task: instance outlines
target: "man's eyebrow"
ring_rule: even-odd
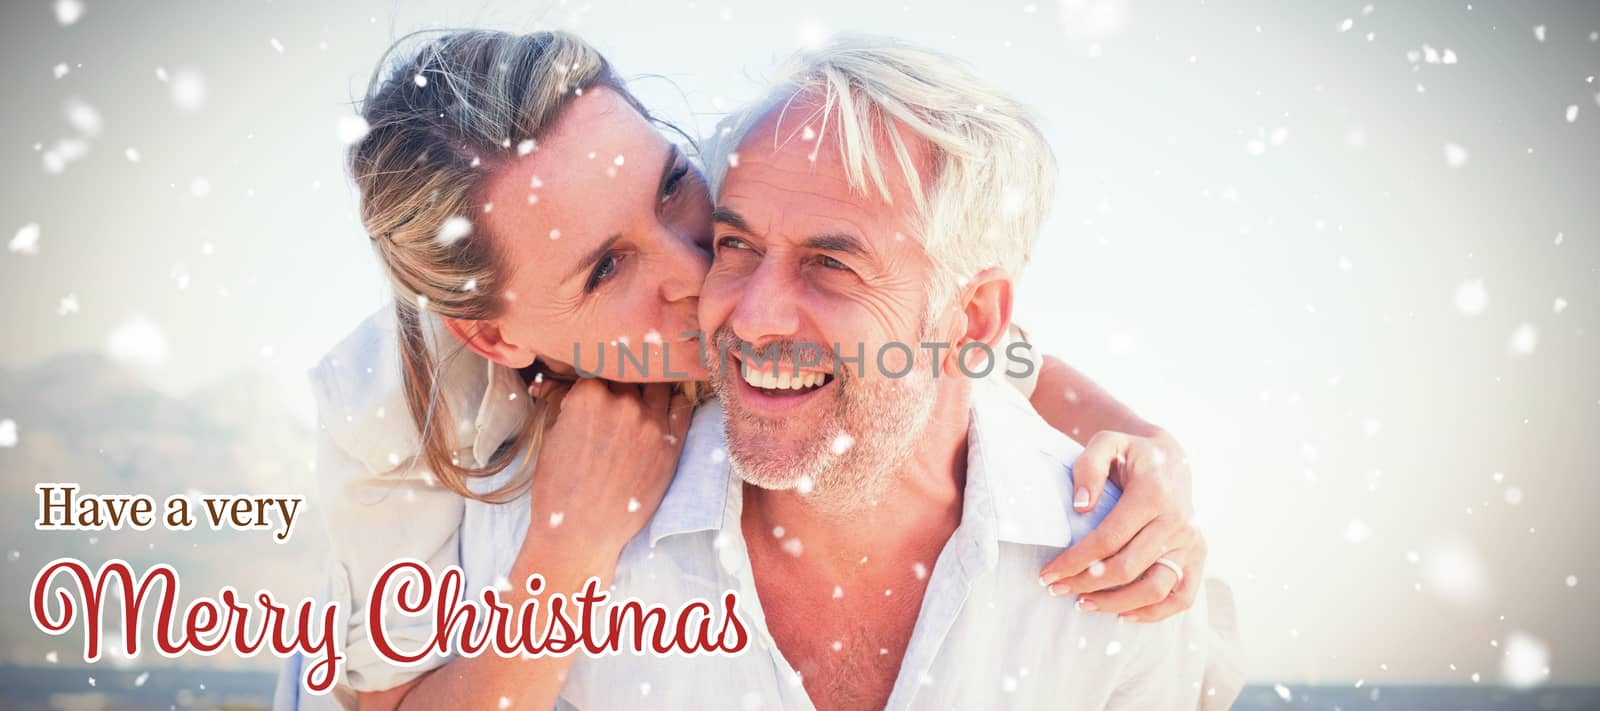
[[[725,207],[716,207],[712,213],[711,218],[714,223],[719,223],[724,224],[738,231],[747,233],[751,233],[749,225],[743,217],[737,212]]]
[[[804,246],[813,250],[841,253],[859,257],[868,257],[869,253],[864,244],[855,236],[845,233],[828,233],[810,237],[804,242]]]
[[[562,279],[563,283],[569,281],[591,267],[607,254],[621,238],[621,234],[614,234],[583,257],[572,271]]]

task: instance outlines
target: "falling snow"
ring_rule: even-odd
[[[1455,292],[1454,298],[1456,307],[1461,314],[1468,316],[1475,316],[1483,312],[1488,303],[1489,296],[1482,280],[1470,280],[1459,285]]]
[[[832,441],[830,448],[833,454],[837,456],[842,455],[851,449],[855,443],[855,439],[849,433],[841,431],[835,437]]]
[[[471,220],[461,216],[449,216],[441,225],[436,235],[437,241],[442,244],[448,246],[471,234],[473,227]]]
[[[78,0],[56,0],[53,5],[54,12],[57,22],[63,26],[70,26],[79,21],[83,15],[85,10],[83,3]]]
[[[364,138],[369,132],[370,128],[368,123],[364,117],[357,115],[340,116],[336,124],[336,134],[341,143],[348,145],[352,145]]]
[[[1524,356],[1534,352],[1538,344],[1538,334],[1536,329],[1532,324],[1522,323],[1514,329],[1508,341],[1508,349],[1513,355]]]
[[[206,81],[201,74],[193,70],[180,70],[170,77],[170,89],[171,97],[177,107],[185,111],[197,111],[204,107],[207,97]],[[167,76],[164,70],[158,69],[158,76],[163,77]]]
[[[38,253],[38,245],[42,229],[38,223],[29,223],[19,228],[8,244],[9,251],[20,254],[33,255]]]
[[[18,428],[17,424],[13,419],[7,418],[5,419],[0,419],[0,448],[12,448],[16,447],[19,439]]]
[[[129,318],[112,330],[108,335],[106,346],[108,355],[115,361],[133,365],[153,366],[162,364],[166,360],[168,353],[167,341],[163,332],[154,322],[143,316],[136,315]]]
[[[1502,674],[1508,685],[1517,688],[1527,688],[1535,686],[1547,680],[1550,674],[1550,656],[1548,647],[1542,640],[1522,632],[1513,632],[1507,639],[1503,653]]]

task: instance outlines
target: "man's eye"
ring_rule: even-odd
[[[841,262],[831,257],[822,254],[819,258],[819,263],[826,268],[830,269],[848,271],[849,267]]]
[[[736,237],[727,236],[717,239],[716,245],[718,248],[739,249],[749,249],[750,245],[743,240]]]
[[[586,285],[586,291],[593,291],[606,279],[610,278],[615,273],[617,266],[617,260],[615,256],[608,254],[600,259],[596,264]]]

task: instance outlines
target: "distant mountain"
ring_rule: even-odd
[[[173,564],[182,576],[182,598],[215,594],[221,585],[232,585],[244,592],[266,587],[282,598],[304,596],[320,588],[323,556],[322,513],[315,508],[312,475],[313,431],[290,410],[280,385],[256,373],[239,373],[177,398],[160,393],[101,355],[74,353],[19,370],[0,370],[0,416],[17,421],[17,446],[0,450],[0,546],[6,552],[0,567],[7,582],[0,591],[0,625],[0,660],[37,666],[54,650],[62,664],[75,663],[82,636],[51,637],[36,630],[24,612],[28,583],[46,562],[60,556],[75,556],[95,565],[117,556],[141,568],[160,562]],[[265,532],[213,531],[203,524],[190,531],[35,531],[40,506],[33,486],[39,482],[76,482],[82,491],[109,494],[147,493],[160,500],[173,493],[305,494],[310,500],[300,509],[292,541],[278,545]],[[189,665],[271,668],[277,663],[267,655],[248,661],[222,655],[182,660]],[[167,661],[153,654],[139,664],[164,665]]]

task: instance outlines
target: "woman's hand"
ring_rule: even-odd
[[[656,510],[673,476],[692,414],[692,404],[669,384],[657,383],[638,385],[582,378],[564,394],[538,452],[531,494],[530,538],[539,540],[537,555],[546,559],[554,553],[592,552],[598,563],[615,564],[616,556]]]
[[[1131,621],[1156,622],[1190,608],[1202,583],[1207,551],[1204,539],[1191,523],[1190,473],[1184,453],[1176,441],[1164,432],[1152,437],[1139,437],[1105,430],[1093,436],[1074,465],[1075,495],[1074,508],[1081,512],[1093,509],[1108,479],[1122,488],[1122,495],[1102,522],[1090,533],[1044,567],[1040,580],[1056,595],[1079,594],[1079,609],[1118,614]],[[1182,578],[1168,566],[1156,562],[1161,557],[1183,569]]]

